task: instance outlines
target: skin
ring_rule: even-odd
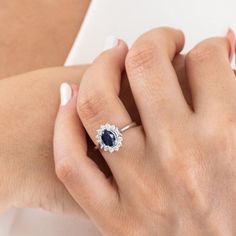
[[[53,127],[59,98],[57,91],[61,82],[67,81],[78,85],[86,67],[82,66],[68,69],[60,68],[45,69],[10,77],[9,76],[43,67],[61,65],[63,64],[79,28],[88,5],[89,1],[84,0],[64,1],[27,1],[23,4],[16,1],[10,1],[1,0],[0,19],[0,30],[5,33],[0,35],[0,59],[2,66],[0,70],[0,79],[4,79],[0,83],[0,130],[0,144],[1,148],[0,155],[1,196],[0,207],[3,211],[6,207],[37,207],[56,212],[83,212],[73,200],[64,187],[58,180],[55,174],[53,160],[52,143]],[[132,119],[140,123],[139,116],[132,99],[125,99],[131,96],[127,80],[123,80],[121,98],[132,115]],[[191,102],[185,77],[184,58],[177,55],[174,61],[174,65],[189,103]],[[109,168],[99,153],[93,151],[93,144],[89,141],[89,155],[100,167],[107,177],[111,175]],[[62,15],[60,11],[55,11],[55,7],[68,9]],[[55,44],[55,38],[60,38],[59,42]],[[38,30],[32,30],[36,24]],[[43,16],[38,12],[43,9]],[[44,40],[41,40],[41,35],[44,35]],[[52,53],[52,48],[57,53]],[[49,20],[53,17],[54,21]]]
[[[0,36],[0,79],[6,78],[17,74],[21,74],[30,71],[48,67],[62,66],[70,50],[74,40],[78,32],[90,2],[89,0],[36,0],[32,1],[28,0],[10,0],[0,0],[0,32],[2,32]]]
[[[58,93],[59,85],[64,81],[79,84],[80,79],[85,68],[81,67],[75,67],[73,68],[53,68],[36,71],[6,79],[0,81],[0,115],[1,119],[0,126],[0,155],[1,163],[0,167],[1,177],[1,205],[3,209],[7,207],[38,207],[57,212],[73,212],[77,209],[66,190],[58,180],[55,175],[53,160],[52,141],[54,121],[58,104]]]
[[[8,78],[0,81],[0,115],[1,119],[0,126],[0,144],[1,148],[0,157],[0,175],[2,180],[0,190],[1,191],[0,208],[2,210],[12,206],[19,207],[27,207],[42,208],[54,212],[75,213],[85,213],[73,200],[68,192],[56,176],[53,160],[53,155],[52,140],[54,123],[59,102],[58,88],[62,82],[68,82],[79,85],[83,74],[88,66],[79,66],[68,68],[54,68],[44,69]],[[123,76],[120,96],[122,101],[131,115],[133,120],[140,124],[141,122],[131,93],[126,75]],[[184,64],[184,56],[178,55],[175,59],[173,63],[186,98],[191,106],[191,99],[186,78]],[[89,149],[88,152],[90,157],[95,161],[106,176],[111,176],[110,170],[103,158],[99,153],[94,151],[92,142],[88,140]],[[16,126],[16,116],[18,121]]]
[[[75,203],[68,192],[55,175],[55,170],[53,161],[52,140],[54,122],[59,99],[57,91],[61,82],[71,82],[78,85],[85,69],[84,65],[73,69],[55,68],[38,70],[25,74],[23,73],[44,67],[62,65],[71,47],[89,3],[89,0],[49,1],[27,1],[23,2],[1,0],[0,17],[0,30],[5,33],[0,35],[0,63],[5,66],[0,67],[0,118],[0,174],[1,180],[0,193],[0,210],[4,210],[9,207],[30,207],[41,208],[55,212],[71,213],[75,212],[84,213]],[[125,102],[128,110],[132,111],[134,119],[139,120],[133,101],[124,99],[131,94],[126,80],[123,86],[121,97]],[[108,177],[111,173],[103,158],[96,152],[94,153],[92,144],[90,141],[90,155]],[[62,13],[54,9],[68,9]],[[60,40],[55,45],[55,38]],[[44,34],[44,41],[40,38]],[[43,8],[43,18],[41,13]],[[34,30],[36,24],[38,27]]]
[[[31,1],[12,1],[0,0],[0,29],[2,33],[0,37],[0,61],[1,65],[0,70],[1,110],[0,127],[1,132],[0,151],[1,169],[0,202],[0,211],[12,206],[21,207],[38,207],[57,212],[67,212],[82,211],[73,202],[70,196],[55,175],[54,166],[52,159],[52,133],[58,99],[57,89],[62,81],[68,81],[78,84],[85,69],[84,66],[77,67],[72,74],[70,69],[57,68],[38,70],[31,73],[19,74],[46,67],[63,65],[78,31],[89,4],[89,0]],[[61,9],[66,9],[62,14]],[[35,186],[40,182],[40,187]]]
[[[42,208],[53,212],[74,213],[83,213],[83,211],[74,201],[64,186],[58,179],[55,173],[55,167],[53,161],[53,150],[52,143],[54,123],[59,102],[59,87],[62,82],[67,82],[75,84],[79,86],[82,75],[88,66],[78,66],[69,68],[61,68],[59,67],[39,70],[1,80],[0,83],[0,149],[0,174],[1,178],[0,197],[0,209],[3,210],[11,206]],[[126,76],[124,74],[120,96],[127,109],[132,115],[132,119],[140,123],[139,115],[135,106]],[[106,176],[111,176],[110,170],[100,153],[93,150],[94,144],[89,140],[89,155],[99,166]],[[183,87],[187,97],[189,98],[185,76],[184,63],[184,57],[178,55],[174,62],[175,68],[181,78]]]
[[[88,69],[82,78],[79,88],[72,86],[73,96],[65,106],[60,106],[55,126],[54,145],[55,162],[57,174],[68,190],[96,225],[103,235],[164,235],[168,236],[191,235],[235,235],[236,229],[234,220],[236,215],[235,200],[236,185],[235,138],[235,105],[236,84],[235,75],[230,65],[230,58],[233,48],[226,37],[216,37],[202,41],[187,54],[185,61],[185,68],[192,99],[192,106],[190,106],[183,95],[177,76],[171,62],[184,46],[184,37],[181,31],[168,28],[160,28],[151,31],[140,37],[128,53],[126,44],[122,41],[114,48],[102,53]],[[101,152],[113,175],[108,179],[87,155],[86,130],[92,140],[96,142],[96,130],[102,124],[108,122],[121,127],[131,122],[131,118],[118,96],[120,88],[121,74],[125,67],[131,88],[142,122],[142,127],[133,128],[124,133],[124,142],[122,148],[116,153]],[[96,80],[96,89],[91,89]]]

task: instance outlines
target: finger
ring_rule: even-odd
[[[86,72],[83,77],[80,85],[77,106],[78,113],[85,128],[91,138],[95,144],[97,143],[96,139],[97,131],[101,125],[108,123],[121,128],[131,123],[132,121],[129,114],[120,100],[119,97],[121,75],[124,68],[125,59],[127,52],[127,45],[122,41],[118,39],[116,46],[104,52],[96,59],[92,65]],[[103,151],[103,155],[107,162],[114,176],[117,177],[121,172],[124,173],[121,168],[128,168],[127,162],[135,162],[132,157],[138,158],[134,153],[134,149],[138,151],[141,137],[142,137],[142,133],[139,128],[133,128],[126,131],[123,135],[124,140],[122,146],[118,152],[109,153]]]
[[[178,53],[182,50],[184,43],[184,37],[181,31],[168,28],[160,28],[151,31],[145,34],[138,39],[128,54],[126,61],[126,67],[128,76],[133,94],[138,107],[144,128],[144,130],[148,130],[152,137],[154,133],[161,131],[162,127],[182,121],[184,115],[188,113],[189,109],[182,92],[174,69],[172,65],[172,62],[177,53]]]
[[[61,87],[61,105],[56,120],[54,136],[54,152],[56,173],[59,178],[64,184],[74,199],[78,202],[88,215],[93,216],[99,212],[98,209],[102,208],[104,204],[108,204],[112,200],[113,202],[116,195],[115,189],[110,182],[91,159],[87,157],[87,147],[85,133],[82,125],[78,117],[76,109],[76,96],[77,92],[75,88],[73,90],[73,94],[70,86],[64,83]]]
[[[232,105],[235,104],[235,93],[236,85],[235,76],[230,64],[230,58],[232,49],[229,42],[228,38],[212,38],[205,40],[199,44],[190,51],[186,57],[186,71],[188,78],[193,100],[194,108],[196,112],[200,110],[206,112],[210,112],[210,114],[212,110],[222,111],[222,108],[232,110]]]
[[[173,62],[173,66],[176,72],[179,82],[180,85],[184,96],[187,103],[192,110],[192,99],[190,90],[187,77],[186,75],[185,66],[185,55],[180,54],[176,56]]]

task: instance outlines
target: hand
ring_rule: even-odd
[[[183,34],[178,30],[160,28],[140,37],[128,54],[124,42],[120,41],[117,47],[102,53],[84,75],[79,88],[78,99],[76,88],[73,87],[73,96],[66,105],[60,107],[56,121],[54,141],[55,160],[57,174],[74,198],[78,202],[104,235],[234,235],[236,231],[234,220],[236,213],[235,203],[236,197],[236,172],[235,151],[236,139],[235,120],[236,80],[230,65],[229,55],[231,51],[229,41],[223,37],[207,39],[190,51],[186,58],[186,69],[193,102],[193,109],[187,104],[180,87],[171,61],[182,49],[184,42]],[[87,156],[87,148],[83,126],[92,140],[96,143],[96,130],[106,122],[122,127],[133,121],[118,97],[121,74],[125,66],[125,57],[128,77],[141,119],[143,127],[132,128],[124,133],[123,147],[117,152],[111,153],[101,151],[114,176],[108,179]]]
[[[53,159],[52,141],[53,129],[58,103],[58,88],[61,82],[65,81],[79,85],[82,75],[87,66],[80,66],[69,68],[52,68],[44,69],[4,79],[0,81],[0,173],[1,180],[0,193],[0,211],[10,207],[25,207],[42,208],[51,211],[56,212],[73,213],[71,212],[84,213],[77,203],[75,203],[65,188],[58,179],[55,174]],[[126,76],[124,75],[121,92],[121,98],[133,119],[140,123],[139,115],[135,106]],[[110,170],[100,153],[94,150],[94,144],[89,140],[89,156],[98,164],[100,168],[107,176],[111,175]],[[177,57],[175,63],[176,70],[184,82],[184,62],[183,57]]]

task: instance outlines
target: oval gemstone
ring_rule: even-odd
[[[116,142],[116,134],[111,131],[107,130],[104,130],[101,136],[101,138],[103,142],[106,146],[113,147],[115,146]]]

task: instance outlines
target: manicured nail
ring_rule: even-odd
[[[235,45],[236,47],[235,42],[236,44],[235,34],[234,32],[230,27],[227,32],[226,37],[229,41],[231,50],[230,51],[230,59],[231,61],[235,53]]]
[[[108,36],[110,37],[107,37],[104,48],[104,52],[105,51],[109,49],[111,49],[117,46],[119,42],[119,39],[117,37],[113,36]]]
[[[70,100],[72,97],[72,90],[71,86],[67,83],[62,83],[60,87],[61,104],[61,106],[65,106]]]

